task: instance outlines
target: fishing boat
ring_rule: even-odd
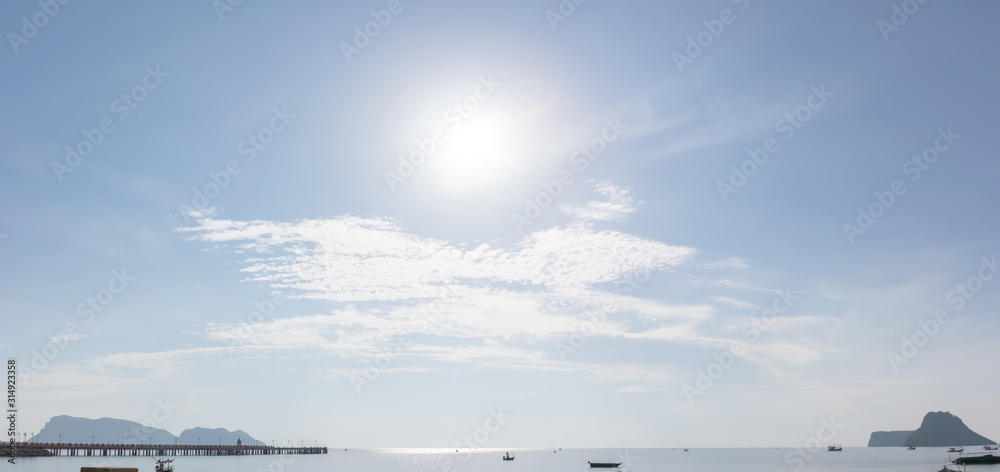
[[[515,457],[509,455],[509,452],[507,452],[502,458],[502,460],[507,461],[513,461]]]
[[[621,464],[621,462],[614,463],[606,462],[593,462],[587,461],[591,468],[618,468]]]
[[[960,453],[964,451],[964,448],[962,447],[957,448],[953,447],[950,447],[947,452],[954,453]]]
[[[158,459],[156,462],[155,472],[173,472],[174,468],[172,462],[174,461],[171,459]]]
[[[828,451],[834,451],[832,452],[842,451],[842,446],[838,444],[833,444],[835,445],[829,445],[828,447]]]
[[[961,456],[952,461],[953,463],[958,464],[1000,464],[1000,456],[990,453],[988,454],[982,454]]]

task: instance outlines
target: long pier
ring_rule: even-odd
[[[226,456],[251,455],[306,454],[328,454],[328,447],[289,447],[234,445],[183,445],[171,444],[167,445],[155,444],[98,444],[17,442],[17,449],[24,449],[47,450],[55,456]]]

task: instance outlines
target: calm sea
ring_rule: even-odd
[[[938,472],[949,456],[945,448],[923,448],[911,451],[900,448],[846,448],[841,452],[821,451],[813,454],[792,448],[695,449],[685,452],[681,449],[568,449],[554,452],[550,449],[509,449],[517,459],[507,462],[501,460],[505,449],[478,449],[470,452],[438,449],[335,449],[324,455],[209,457],[173,457],[177,472],[590,472],[587,461],[625,461],[619,472],[703,471],[708,472],[818,472],[835,471]],[[65,457],[46,458],[18,458],[16,465],[4,464],[3,471],[20,472],[78,472],[81,466],[107,465],[107,458]],[[140,472],[153,472],[154,460],[148,457],[136,458],[118,458],[113,465],[123,467],[137,467]],[[1000,465],[969,466],[971,472],[1000,472]]]

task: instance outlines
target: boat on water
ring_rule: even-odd
[[[997,450],[999,446],[995,445],[984,445],[983,448],[985,450]]]
[[[909,445],[908,450],[915,450],[916,448],[916,446],[910,446]]]
[[[621,464],[621,462],[614,463],[610,462],[593,462],[587,461],[591,468],[618,468]]]
[[[956,447],[950,447],[947,452],[958,453],[960,453],[964,451],[964,447],[954,448]]]
[[[173,472],[174,468],[172,462],[174,461],[171,459],[158,459],[156,462],[155,472]]]
[[[828,451],[834,451],[832,452],[842,451],[842,446],[838,444],[833,444],[835,445],[829,445],[828,447]]]
[[[946,463],[943,467],[939,472],[967,472],[967,467],[963,465],[960,471],[958,468],[954,469],[949,468]]]
[[[990,453],[984,454],[967,455],[961,456],[952,461],[952,463],[965,465],[966,464],[1000,464],[1000,456]]]
[[[502,458],[502,460],[507,461],[512,461],[516,458],[514,456],[510,456],[508,451]]]

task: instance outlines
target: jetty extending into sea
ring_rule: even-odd
[[[98,444],[60,443],[25,443],[19,442],[15,444],[18,451],[32,451],[36,454],[24,454],[19,457],[32,456],[96,456],[227,456],[250,455],[305,454],[328,454],[328,447],[287,447],[240,445],[188,445],[166,444]],[[49,454],[42,452],[46,450]]]

